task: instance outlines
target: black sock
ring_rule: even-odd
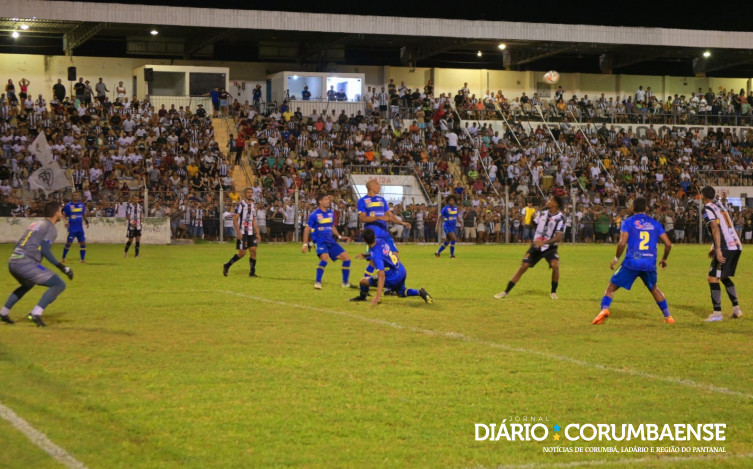
[[[236,253],[227,263],[228,267],[232,266],[235,262],[237,262],[240,258]]]
[[[735,285],[733,281],[729,278],[725,278],[721,280],[725,286],[727,294],[733,306],[738,306],[738,300]]]
[[[132,241],[127,241],[126,245],[125,246],[125,253],[127,253],[132,243],[130,242]]]
[[[714,312],[721,312],[721,288],[719,283],[710,283],[711,296]]]
[[[513,281],[509,281],[506,289],[505,290],[506,293],[508,293],[512,290],[515,285],[515,284]]]
[[[551,293],[556,293],[558,286],[558,282],[553,282],[555,281],[551,282]]]
[[[250,273],[255,273],[256,260],[255,258],[251,258],[249,259],[250,267]]]
[[[135,243],[135,255],[138,256],[139,254],[140,247],[140,243],[141,242],[137,241]]]

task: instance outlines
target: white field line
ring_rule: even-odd
[[[508,345],[476,338],[455,332],[438,331],[412,326],[403,325],[395,322],[372,318],[351,313],[268,299],[261,297],[233,291],[221,290],[202,290],[202,292],[217,292],[237,296],[275,305],[286,306],[339,316],[396,329],[409,331],[429,336],[443,338],[482,345],[496,349],[529,355],[609,372],[632,376],[701,390],[709,392],[739,397],[753,401],[753,394],[746,393],[706,383],[674,377],[658,375],[628,368],[619,368],[541,351]]]
[[[610,460],[604,459],[585,461],[541,463],[531,463],[519,465],[510,465],[492,466],[496,469],[538,469],[584,467],[593,466],[606,466],[611,465],[628,466],[646,464],[656,464],[701,461],[708,460],[710,465],[720,459],[744,459],[753,458],[753,453],[746,453],[725,455],[727,453],[709,453],[709,456],[696,455],[698,456],[680,456],[664,457],[660,456],[652,457],[635,458],[635,459],[626,458]],[[481,467],[475,467],[472,469],[481,469]]]
[[[46,435],[37,430],[26,421],[20,417],[10,408],[0,403],[0,416],[27,437],[31,442],[44,451],[61,464],[69,468],[78,469],[86,469],[85,465],[76,459],[63,449],[48,439]]]

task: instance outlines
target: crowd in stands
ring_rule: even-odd
[[[465,85],[456,96],[434,96],[431,81],[420,91],[389,83],[378,92],[370,87],[364,95],[364,110],[352,115],[325,109],[304,116],[292,101],[266,113],[249,103],[233,105],[236,128],[228,143],[215,141],[212,120],[204,108],[152,106],[148,99],[129,98],[121,82],[113,102],[101,80],[93,87],[81,77],[70,97],[58,79],[48,103],[42,93],[34,100],[28,92],[29,80],[21,80],[19,93],[8,87],[0,102],[0,143],[4,155],[0,171],[1,215],[36,215],[43,194],[28,190],[28,177],[39,165],[27,148],[40,130],[46,134],[55,158],[91,207],[91,216],[120,216],[127,200],[149,188],[149,216],[169,216],[174,237],[218,239],[221,228],[227,229],[233,214],[227,209],[240,199],[231,176],[234,165],[249,162],[257,180],[254,191],[265,241],[292,240],[296,220],[305,220],[320,191],[334,193],[339,222],[347,233],[358,229],[348,171],[370,174],[417,174],[430,202],[454,193],[462,200],[462,238],[479,242],[498,242],[508,237],[514,241],[525,241],[526,218],[520,213],[530,200],[538,205],[546,194],[575,195],[576,238],[580,241],[614,241],[615,231],[635,195],[648,197],[654,212],[676,228],[678,240],[693,240],[697,223],[696,195],[705,173],[731,185],[743,183],[753,158],[753,136],[740,137],[724,127],[706,134],[677,128],[660,134],[652,125],[643,133],[596,124],[583,130],[563,120],[548,130],[510,112],[511,126],[501,135],[490,126],[461,121],[462,110],[479,102]],[[437,206],[402,202],[394,208],[413,228],[394,227],[397,239],[429,242],[436,238]],[[745,94],[723,93],[712,99],[741,101],[740,111],[750,112]],[[406,127],[398,117],[404,107],[412,108],[415,119]],[[751,211],[737,211],[741,231],[750,224]],[[492,98],[503,113],[510,110],[500,93]],[[648,88],[636,103],[655,99]],[[688,102],[708,103],[708,97],[695,95]],[[220,208],[218,190],[225,191],[226,206]],[[297,214],[294,205],[296,194],[302,208]],[[505,208],[504,192],[511,194]]]

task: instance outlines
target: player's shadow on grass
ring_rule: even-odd
[[[87,261],[86,264],[86,265],[97,266],[105,266],[120,265],[118,264],[107,262],[91,262]]]
[[[296,282],[304,284],[309,283],[311,283],[309,279],[296,278],[292,277],[279,277],[265,276],[260,277],[267,280],[285,281]]]
[[[678,304],[672,305],[670,302],[670,307],[674,308],[679,310],[692,312],[694,316],[701,318],[706,318],[710,312],[709,308],[701,307],[697,305],[692,305]]]
[[[81,332],[85,332],[103,334],[115,335],[122,336],[134,336],[137,334],[132,331],[116,330],[104,328],[78,327],[66,327],[66,330],[69,330]],[[50,322],[50,325],[54,326],[55,322]]]
[[[53,327],[58,324],[62,325],[70,323],[79,323],[84,321],[85,319],[82,314],[71,314],[69,319],[69,312],[65,311],[61,311],[44,316],[47,320],[48,325]],[[131,331],[109,329],[105,327],[77,327],[66,327],[66,330],[70,330],[84,332],[89,332],[106,334],[117,335],[131,336],[135,335],[135,332]]]

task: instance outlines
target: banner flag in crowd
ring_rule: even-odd
[[[31,154],[35,156],[42,166],[46,166],[53,162],[53,158],[51,148],[48,143],[44,132],[39,132],[35,140],[31,144],[28,149]]]
[[[60,167],[57,162],[53,161],[47,165],[44,165],[32,173],[29,178],[29,187],[32,189],[40,189],[44,190],[46,195],[52,192],[65,189],[69,184],[64,171]]]

